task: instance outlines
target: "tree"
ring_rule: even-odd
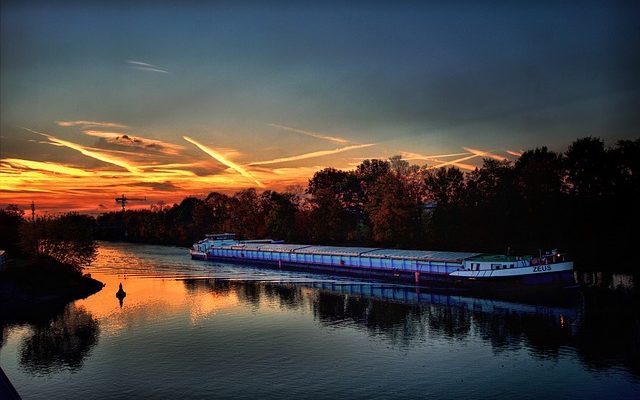
[[[411,198],[403,181],[393,175],[387,175],[382,177],[371,187],[366,210],[372,225],[372,233],[374,241],[387,245],[409,246],[415,242],[416,233],[415,229],[417,212],[417,205]]]
[[[266,234],[266,229],[263,206],[260,197],[254,188],[238,191],[231,199],[231,211],[230,215],[232,231],[237,234],[240,238],[252,239],[259,238],[264,238]]]
[[[562,155],[549,151],[545,146],[524,152],[516,162],[514,168],[514,183],[519,196],[513,198],[514,205],[522,204],[520,210],[517,221],[527,229],[520,229],[518,234],[531,250],[536,248],[558,246],[568,232],[567,209],[565,199],[566,189]]]
[[[24,210],[19,209],[17,205],[9,205],[4,209],[0,210],[0,248],[8,251],[11,253],[18,253],[20,249],[19,242],[19,231],[20,227],[24,222]]]
[[[438,207],[444,207],[460,203],[464,194],[464,174],[458,168],[452,167],[448,168],[445,167],[434,170],[428,170],[424,177],[425,189],[428,198],[438,203]]]
[[[233,230],[230,225],[231,203],[229,196],[216,192],[212,192],[205,198],[205,204],[210,208],[212,215],[212,222],[209,233],[221,233]]]
[[[332,243],[343,243],[348,239],[353,237],[356,231],[358,222],[363,212],[362,205],[362,191],[356,176],[353,171],[341,171],[331,168],[327,168],[315,173],[308,186],[307,193],[312,196],[311,202],[312,206],[311,219],[315,232],[312,236],[319,241],[326,240]]]
[[[577,197],[588,198],[595,198],[606,194],[610,192],[611,176],[610,161],[602,140],[598,138],[588,137],[574,141],[569,147],[565,154],[565,162],[567,170],[567,177],[571,192]]]
[[[95,226],[95,221],[92,217],[75,213],[68,213],[57,217],[39,217],[32,223],[24,223],[20,228],[21,243],[24,253],[35,258],[42,257],[49,257],[61,263],[69,265],[79,270],[91,263],[96,258],[97,248],[93,234]]]
[[[282,239],[288,241],[295,239],[295,221],[297,209],[294,195],[267,190],[261,195],[262,207],[264,213],[267,235],[275,239]]]

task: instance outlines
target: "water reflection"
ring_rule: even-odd
[[[24,398],[48,399],[53,392],[61,398],[210,398],[213,392],[218,398],[290,398],[311,397],[338,398],[485,398],[506,397],[529,398],[634,398],[640,383],[640,302],[637,295],[608,295],[600,288],[627,287],[632,280],[596,275],[597,283],[566,298],[478,298],[465,293],[436,292],[421,288],[357,281],[350,278],[262,269],[247,265],[190,261],[184,249],[121,244],[102,244],[97,262],[87,271],[107,285],[101,292],[41,317],[10,320],[0,316],[0,363]],[[128,295],[121,307],[114,297],[121,282]]]
[[[633,372],[636,377],[640,377],[640,299],[636,296],[626,296],[614,293],[602,293],[597,296],[584,296],[583,320],[579,324],[573,337],[572,344],[578,349],[578,353],[582,360],[589,368],[597,370],[605,369],[618,364]]]
[[[533,356],[540,359],[557,359],[569,349],[573,349],[588,368],[599,370],[622,366],[640,378],[640,318],[637,305],[633,300],[616,298],[612,299],[601,293],[585,293],[576,291],[567,296],[546,300],[546,304],[530,304],[502,299],[482,299],[458,295],[421,292],[413,288],[377,284],[324,282],[292,283],[249,281],[234,281],[215,279],[186,279],[183,284],[192,294],[199,290],[237,298],[243,306],[253,311],[270,307],[292,310],[307,309],[320,324],[331,329],[354,327],[374,337],[381,337],[394,345],[408,347],[422,343],[430,337],[464,342],[476,335],[499,353],[526,347]]]
[[[46,374],[63,370],[76,370],[81,368],[84,360],[90,353],[92,349],[97,343],[100,330],[97,320],[85,309],[74,304],[69,304],[62,313],[45,322],[39,322],[32,325],[30,335],[23,339],[20,350],[20,366],[32,374]]]

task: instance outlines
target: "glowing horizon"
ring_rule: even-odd
[[[131,127],[119,123],[78,120],[80,121],[55,121],[62,128],[80,128],[83,135],[100,139],[92,146],[60,138],[64,133],[50,134],[24,127],[27,132],[44,137],[47,141],[35,142],[41,146],[53,146],[63,153],[68,149],[81,155],[74,163],[9,157],[0,159],[0,205],[17,204],[26,210],[33,200],[41,212],[62,212],[70,210],[91,213],[117,211],[120,207],[114,199],[123,194],[129,197],[146,197],[147,201],[128,203],[128,209],[145,208],[159,204],[171,205],[189,196],[204,196],[213,191],[229,194],[254,186],[261,190],[281,190],[294,185],[305,185],[317,170],[328,167],[351,169],[358,164],[350,160],[373,158],[387,159],[394,154],[399,154],[409,161],[435,162],[429,168],[452,165],[468,171],[476,167],[463,162],[484,155],[499,157],[493,153],[464,147],[465,152],[429,154],[423,154],[398,149],[385,155],[374,153],[367,157],[355,157],[339,158],[346,152],[370,152],[374,144],[354,144],[336,149],[318,150],[287,157],[277,157],[270,160],[252,161],[251,157],[257,157],[262,153],[252,154],[243,149],[234,149],[222,146],[216,150],[184,134],[183,139],[192,144],[200,151],[195,153],[187,147],[169,141],[150,138],[123,132],[100,131],[104,128],[125,130]],[[441,159],[465,155],[447,162]],[[305,166],[309,160],[324,161]],[[311,140],[319,137],[304,135]],[[276,154],[283,150],[275,149]]]

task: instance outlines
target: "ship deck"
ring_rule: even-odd
[[[443,262],[460,263],[467,259],[481,255],[481,253],[440,251],[415,250],[390,249],[366,247],[319,246],[298,244],[285,244],[281,243],[273,244],[251,243],[240,243],[229,246],[219,246],[223,248],[237,250],[246,250],[302,254],[311,254],[331,256],[361,257],[382,258],[388,258],[400,260],[407,260],[427,262]]]

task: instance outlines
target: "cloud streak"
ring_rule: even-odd
[[[444,154],[434,155],[424,155],[416,153],[403,151],[401,155],[404,160],[435,160],[439,158],[445,158],[452,157],[465,156],[470,154],[469,152],[459,153]]]
[[[264,165],[295,161],[331,155],[352,150],[374,146],[376,144],[360,144],[356,145],[348,146],[332,150],[325,150],[312,152],[298,155],[294,156],[286,157],[263,161],[253,162],[248,165]]]
[[[264,187],[264,185],[246,170],[241,166],[226,158],[221,154],[210,148],[206,146],[201,144],[193,139],[187,136],[183,136],[183,139],[193,144],[201,150],[207,154],[221,163],[236,171],[245,177],[251,180],[256,183],[260,187]]]
[[[76,120],[74,121],[55,121],[57,125],[64,127],[70,127],[81,126],[85,129],[93,127],[94,128],[116,128],[123,129],[128,128],[128,126],[121,124],[109,122],[90,121],[80,120]]]
[[[516,157],[518,157],[522,156],[523,152],[524,151],[518,151],[506,150],[507,153]]]
[[[120,158],[114,157],[95,150],[91,150],[81,145],[63,140],[50,135],[27,128],[22,128],[33,133],[46,137],[48,140],[56,145],[67,147],[77,151],[86,156],[127,169],[130,172],[136,174],[142,174],[142,170],[132,165],[127,161]]]
[[[273,123],[270,123],[266,125],[276,128],[288,131],[293,132],[299,133],[307,136],[319,139],[325,140],[342,144],[346,144],[350,142],[350,141],[343,138],[332,136],[325,135],[321,133],[287,126]]]
[[[153,72],[168,74],[170,74],[171,73],[167,70],[161,67],[152,64],[139,61],[131,60],[127,60],[129,61],[126,61],[130,68],[138,70]]]
[[[478,154],[472,154],[472,155],[445,162],[443,162],[439,164],[431,166],[428,166],[427,169],[435,169],[450,165],[455,165],[459,164],[464,165],[468,165],[466,164],[460,164],[464,161],[465,161],[476,158],[482,156]]]
[[[469,152],[485,158],[490,158],[501,161],[506,161],[509,160],[505,157],[489,152],[481,150],[470,148],[464,147],[465,150]]]
[[[104,139],[107,143],[122,146],[141,148],[147,150],[154,150],[169,155],[177,155],[185,147],[178,145],[154,139],[149,139],[122,133],[94,130],[84,130],[83,133],[87,135]]]
[[[57,173],[74,176],[93,176],[91,172],[81,169],[67,166],[60,164],[48,162],[44,162],[22,159],[9,158],[1,160],[13,166],[35,170],[45,171]]]

